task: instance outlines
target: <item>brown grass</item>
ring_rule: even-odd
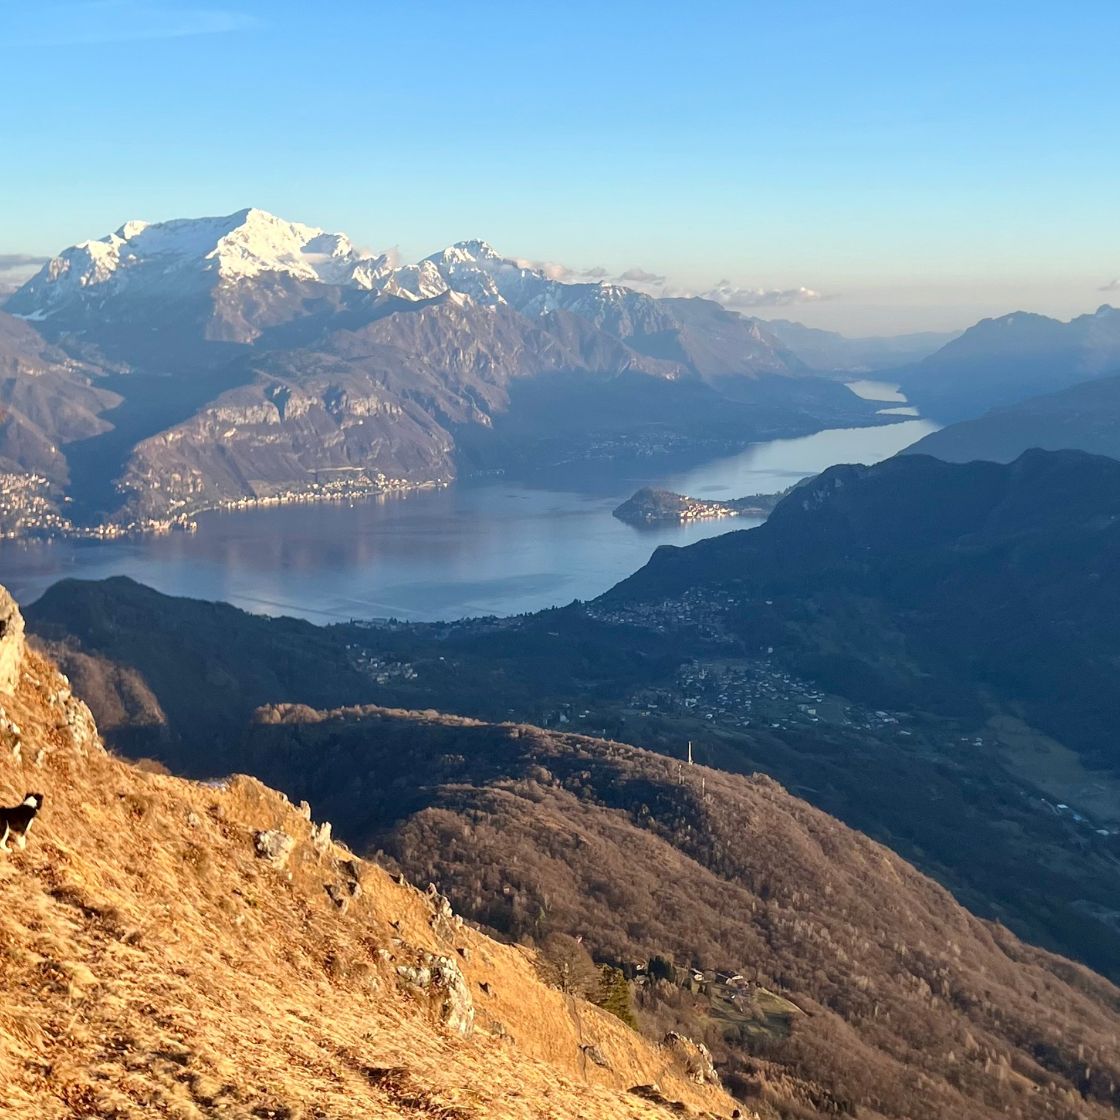
[[[410,875],[437,882],[460,910],[515,939],[577,936],[596,959],[630,966],[656,955],[684,965],[743,974],[751,986],[754,1014],[741,1014],[670,987],[635,982],[641,1021],[657,1035],[672,1027],[708,1044],[727,1071],[748,1079],[753,1097],[795,1116],[791,1106],[900,1120],[990,1120],[1007,1115],[1034,1120],[1104,1120],[1120,1107],[1120,989],[1082,966],[1025,944],[1002,926],[975,918],[938,885],[883,847],[792,796],[765,775],[750,778],[677,762],[630,746],[532,727],[367,707],[319,714],[294,706],[265,710],[246,756],[296,789],[314,788],[319,775],[347,775],[329,810],[338,828],[358,844],[384,848]],[[785,1000],[805,1011],[790,1019]]]
[[[83,739],[79,706],[58,695],[63,683],[49,664],[31,654],[18,695],[0,700],[23,730],[21,759],[12,755],[10,738],[0,737],[0,803],[14,803],[29,789],[42,789],[48,800],[26,851],[0,857],[0,964],[5,996],[0,1008],[0,1115],[46,1120],[142,1117],[332,1120],[403,1117],[451,1120],[652,1117],[670,1115],[665,1106],[628,1092],[634,1086],[656,1082],[665,1098],[683,1101],[691,1114],[729,1116],[733,1105],[722,1092],[690,1083],[667,1055],[598,1008],[542,985],[528,950],[502,945],[464,926],[442,935],[432,927],[432,907],[420,890],[393,882],[383,870],[360,863],[362,894],[343,914],[324,889],[344,878],[338,862],[352,857],[338,845],[321,855],[310,844],[310,823],[282,797],[248,777],[214,788],[132,768]],[[467,1039],[449,1033],[396,982],[396,964],[412,962],[424,949],[456,958],[475,998],[476,1031]],[[285,872],[255,856],[254,831],[280,827],[299,841]],[[587,1061],[580,1044],[594,1045],[609,1060],[609,1070]],[[67,725],[78,712],[78,735]]]

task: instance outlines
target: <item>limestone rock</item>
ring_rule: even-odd
[[[429,884],[426,895],[432,910],[432,916],[430,920],[431,927],[441,938],[450,939],[458,929],[462,927],[462,918],[455,914],[448,898],[439,892],[438,888],[433,884]]]
[[[663,1044],[690,1079],[699,1084],[719,1086],[720,1082],[710,1051],[706,1046],[676,1032],[670,1031],[665,1036]]]
[[[271,829],[256,832],[254,841],[256,850],[259,857],[267,860],[276,866],[282,868],[286,866],[295,844],[294,838],[279,830]]]
[[[599,1066],[606,1069],[612,1069],[609,1061],[598,1047],[592,1044],[581,1044],[580,1049],[590,1061]]]
[[[311,828],[311,846],[321,858],[329,849],[332,841],[332,827],[329,821],[325,821],[317,825],[313,824]]]
[[[416,965],[401,965],[397,967],[397,975],[418,994],[426,996],[438,1018],[452,1031],[465,1037],[473,1033],[475,1013],[472,998],[466,982],[458,966],[450,957],[424,952]]]
[[[0,587],[0,693],[12,693],[18,684],[25,654],[24,629],[23,619],[15,602],[6,589]]]

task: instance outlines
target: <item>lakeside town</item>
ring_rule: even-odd
[[[440,479],[418,483],[388,477],[380,473],[370,476],[336,478],[326,482],[313,481],[307,485],[266,494],[224,499],[190,506],[182,499],[168,503],[179,508],[162,516],[128,516],[128,507],[115,519],[88,525],[77,523],[63,512],[70,499],[55,496],[51,481],[39,474],[0,473],[0,540],[43,540],[58,539],[106,541],[141,536],[198,531],[197,515],[212,511],[237,511],[293,504],[353,502],[374,498],[385,499],[414,491],[446,487],[450,482]]]
[[[162,535],[177,531],[194,532],[198,524],[187,514],[177,514],[159,518],[138,518],[87,525],[76,524],[61,511],[59,501],[51,496],[49,479],[33,474],[0,473],[0,540],[37,540],[66,539],[106,541],[144,535]]]

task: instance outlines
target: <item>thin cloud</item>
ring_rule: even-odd
[[[388,265],[394,268],[400,267],[403,262],[402,254],[399,245],[393,245],[389,247],[379,250],[373,250],[369,251],[362,249],[357,250],[361,255],[378,259],[384,257]]]
[[[41,267],[51,259],[51,257],[17,253],[0,253],[0,272],[33,267]]]
[[[262,25],[258,16],[232,8],[152,3],[145,0],[85,0],[36,7],[33,11],[29,4],[8,31],[7,40],[9,46],[40,47],[58,47],[170,39],[241,31]]]
[[[577,275],[573,269],[559,262],[543,261],[524,258],[512,258],[511,263],[518,268],[539,272],[543,274],[550,279],[565,282],[569,281]]]
[[[0,253],[0,297],[5,297],[19,288],[48,261],[50,257],[19,253]]]
[[[1099,287],[1097,291],[1104,292],[1116,292],[1120,291],[1120,278],[1115,278]]]
[[[828,298],[822,292],[803,286],[790,289],[770,289],[737,287],[727,280],[720,280],[712,290],[699,293],[701,297],[712,300],[732,309],[753,309],[779,307],[802,303],[815,302]]]
[[[559,262],[520,258],[512,258],[510,263],[519,268],[540,272],[552,280],[568,283],[590,280],[603,279],[609,275],[608,269],[598,266],[582,269],[577,269]]]
[[[664,284],[666,280],[666,276],[656,274],[641,268],[632,268],[618,275],[617,280],[622,283],[633,283],[657,286]]]

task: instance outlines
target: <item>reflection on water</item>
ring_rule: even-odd
[[[936,429],[938,425],[922,420],[912,420],[872,428],[825,430],[809,436],[754,445],[736,455],[711,461],[697,468],[672,477],[665,482],[666,488],[695,497],[727,498],[780,491],[811,474],[816,474],[834,464],[849,462],[875,463],[890,456]]]
[[[896,383],[863,379],[846,382],[846,387],[864,400],[889,402],[906,403],[907,398],[900,390],[900,386]]]
[[[318,622],[381,615],[433,620],[483,614],[514,614],[595,596],[641,566],[660,543],[681,545],[757,523],[740,518],[637,530],[610,516],[613,508],[641,485],[658,485],[700,497],[733,497],[778,490],[838,462],[874,462],[891,455],[937,427],[925,421],[916,420],[872,428],[826,431],[807,437],[756,445],[740,453],[672,476],[619,478],[593,494],[488,483],[344,505],[299,505],[202,516],[197,534],[114,542],[3,543],[0,547],[0,581],[26,603],[59,578],[127,575],[168,593],[224,601],[261,613],[298,615]]]

